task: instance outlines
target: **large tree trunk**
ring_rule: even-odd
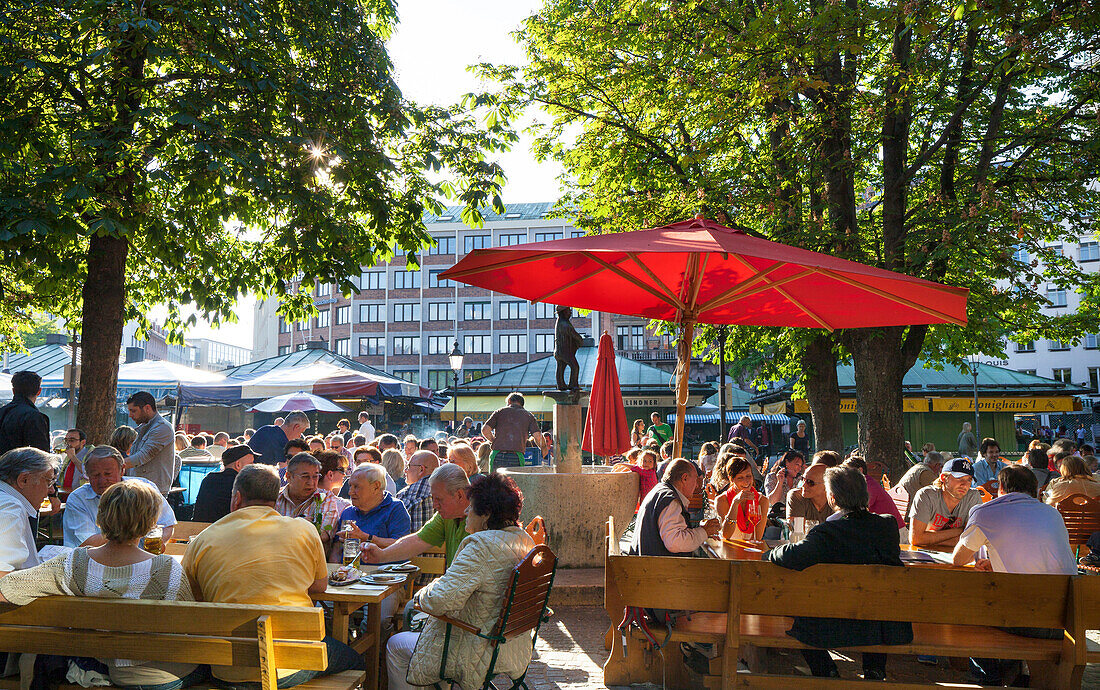
[[[854,364],[859,447],[867,463],[881,462],[887,467],[891,477],[897,478],[908,465],[904,454],[903,394],[902,384],[904,376],[917,360],[928,326],[850,329],[844,333],[844,341],[852,355]]]
[[[803,380],[813,422],[814,446],[817,450],[833,450],[841,453],[844,447],[840,413],[840,396],[836,370],[837,362],[833,350],[832,336],[823,335],[814,339],[803,352],[802,361]]]
[[[87,258],[87,278],[83,287],[82,326],[82,358],[80,394],[76,426],[85,431],[91,444],[105,443],[115,425],[118,366],[124,323],[126,263],[128,245],[125,238],[91,235]]]

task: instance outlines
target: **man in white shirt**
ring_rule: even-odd
[[[56,457],[36,448],[20,447],[8,451],[0,456],[0,577],[15,570],[26,569],[40,564],[35,542],[40,506],[54,488],[59,464]]]
[[[1058,510],[1036,499],[1038,486],[1035,474],[1026,466],[1008,465],[997,474],[999,497],[971,509],[968,521],[951,556],[955,565],[960,566],[975,561],[978,570],[1027,574],[1054,574],[1077,575],[1077,565],[1069,545],[1068,531]],[[971,674],[983,685],[1000,686],[1016,677],[1020,663],[1013,660],[972,658],[970,662]],[[1062,639],[1063,631],[1059,629],[1031,628],[1005,628],[1009,632],[1021,636],[1046,639]]]
[[[144,482],[155,488],[155,484],[146,479],[138,477],[123,477],[124,458],[114,447],[100,446],[91,450],[85,460],[85,469],[88,476],[88,483],[73,491],[67,499],[63,522],[64,546],[74,548],[79,546],[96,547],[107,543],[96,523],[100,498],[109,487],[122,481]],[[163,529],[163,539],[166,543],[173,533],[176,520],[171,508],[162,495],[158,523]]]
[[[230,436],[225,431],[219,432],[214,435],[213,443],[205,449],[209,452],[213,458],[220,460],[224,451],[228,448]]]
[[[368,445],[374,439],[376,432],[375,428],[371,423],[369,419],[369,414],[365,411],[359,413],[358,418],[360,425],[358,434],[363,436]]]
[[[687,507],[700,479],[698,469],[689,461],[679,458],[670,462],[661,482],[647,495],[639,509],[630,551],[637,555],[687,556],[700,547],[708,537],[716,537],[720,528],[718,519],[712,519],[699,526],[693,526]]]

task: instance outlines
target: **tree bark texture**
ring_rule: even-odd
[[[817,450],[833,450],[841,453],[844,447],[840,413],[840,396],[836,371],[837,361],[833,351],[832,336],[823,335],[814,339],[804,351],[802,359],[803,379],[807,398],[813,422],[814,446]]]
[[[87,433],[89,443],[96,445],[105,443],[116,424],[118,361],[124,326],[125,284],[125,265],[129,247],[125,238],[93,235],[90,240],[87,258],[87,279],[83,287],[81,384],[76,425]]]

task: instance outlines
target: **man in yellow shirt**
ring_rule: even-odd
[[[280,516],[274,507],[280,488],[279,473],[271,466],[254,464],[244,467],[234,480],[230,512],[193,539],[182,561],[197,601],[309,607],[313,605],[312,596],[326,591],[328,574],[322,543],[313,525],[307,520]],[[325,671],[279,669],[279,688],[289,688],[318,676],[354,669],[365,669],[364,659],[348,646],[326,635],[329,665]],[[258,668],[212,667],[212,675],[233,687],[258,688]]]

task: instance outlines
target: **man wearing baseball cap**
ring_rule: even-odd
[[[981,504],[981,493],[972,487],[974,475],[973,463],[968,458],[956,458],[945,463],[938,478],[932,484],[918,491],[909,506],[910,528],[910,543],[915,546],[936,546],[951,547],[956,544],[966,525],[971,508]]]
[[[202,481],[195,503],[193,520],[197,522],[215,522],[229,513],[233,484],[240,470],[262,455],[245,443],[225,449],[222,454],[223,470],[209,474]]]

